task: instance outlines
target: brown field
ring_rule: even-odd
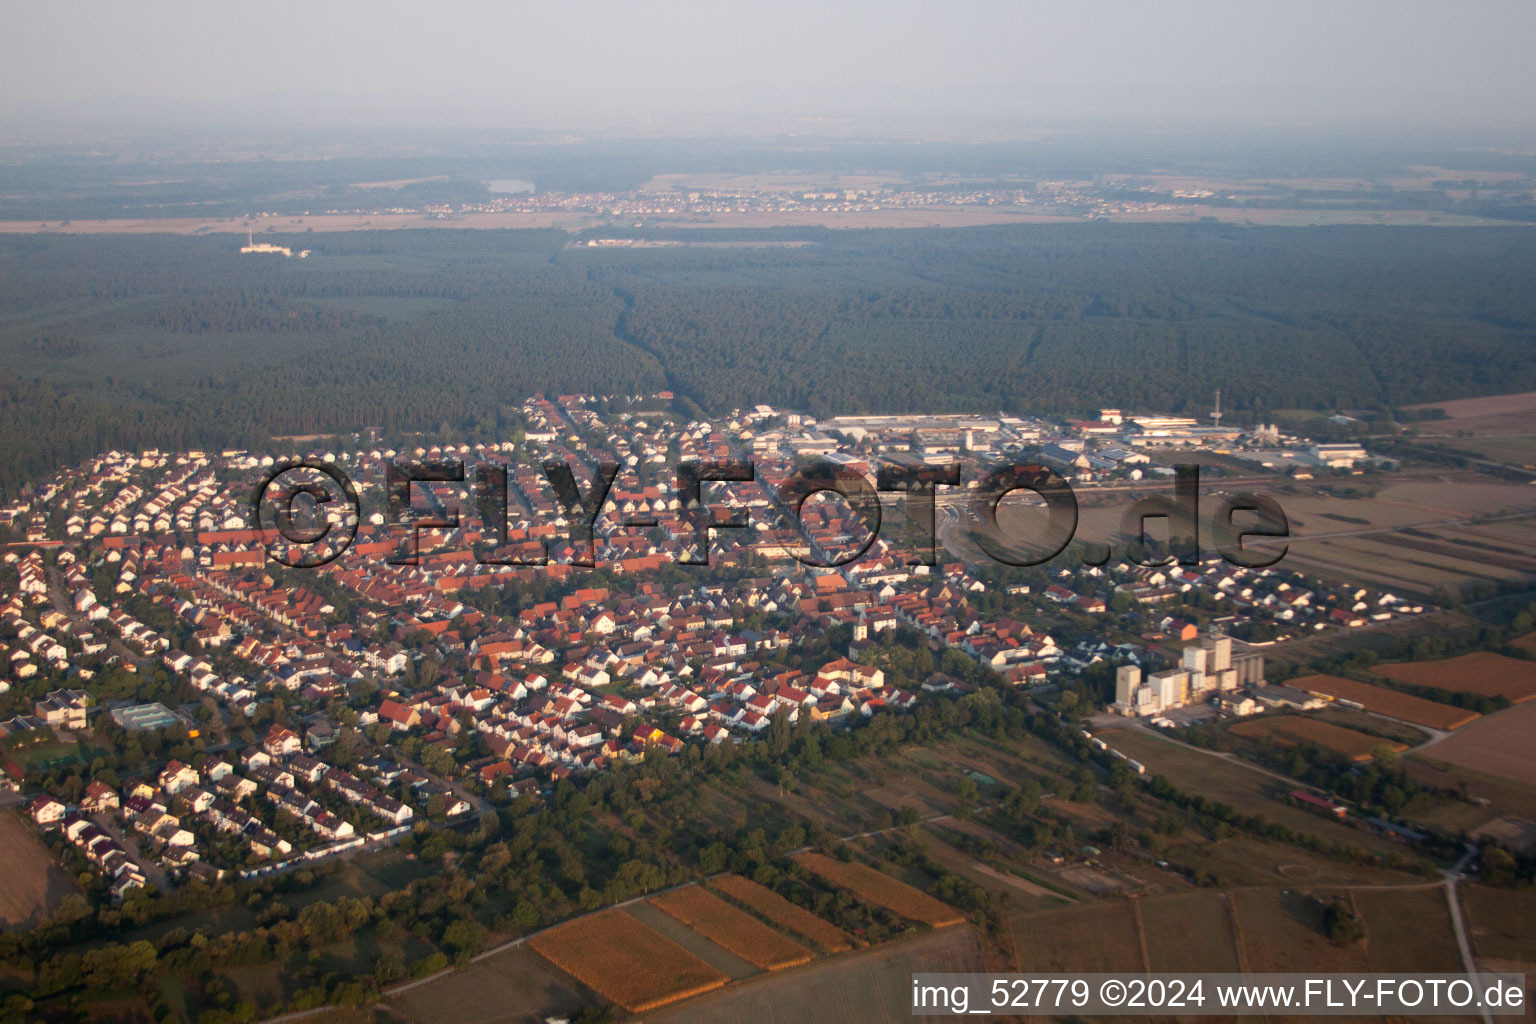
[[[964,927],[932,932],[916,932],[894,941],[843,956],[820,960],[792,971],[763,973],[682,1005],[671,1007],[645,1017],[652,1024],[829,1024],[909,1024],[913,1021],[911,988],[913,975],[919,972],[972,973],[986,970],[974,928]]]
[[[1273,496],[1285,510],[1292,529],[1282,565],[1346,583],[1373,583],[1402,596],[1428,600],[1435,587],[1448,581],[1517,579],[1536,570],[1536,487],[1462,470],[1404,472],[1385,478],[1375,496],[1347,498],[1325,492],[1326,482],[1309,487],[1261,478],[1243,481],[1252,490]],[[1103,500],[1114,496],[1167,491],[1154,482],[1143,489],[1085,490],[1080,497],[1079,538],[1115,543],[1126,502]],[[1010,530],[1022,525],[1008,521]]]
[[[1530,633],[1510,641],[1511,645],[1518,648],[1522,651],[1536,655],[1536,633]]]
[[[1279,973],[1316,971],[1345,972],[1366,970],[1364,951],[1358,946],[1343,948],[1332,945],[1323,930],[1324,905],[1311,894],[1290,889],[1266,887],[1254,889],[1241,889],[1231,892],[1241,937],[1243,957],[1249,971]]]
[[[843,952],[852,948],[852,940],[841,929],[757,883],[740,875],[728,874],[711,879],[710,885],[770,922],[808,941],[823,953]]]
[[[1359,704],[1369,711],[1443,731],[1459,729],[1480,717],[1477,713],[1398,692],[1384,686],[1377,686],[1331,675],[1315,674],[1287,681],[1288,686]]]
[[[1422,751],[1411,752],[1400,759],[1398,764],[1410,777],[1429,786],[1458,790],[1464,785],[1470,798],[1488,801],[1488,806],[1483,808],[1484,815],[1470,826],[1457,814],[1455,823],[1461,827],[1471,827],[1501,815],[1510,815],[1536,820],[1536,786],[1516,781],[1436,758],[1436,746]],[[1426,822],[1433,822],[1432,816],[1426,816]]]
[[[0,861],[7,867],[0,881],[0,928],[7,931],[24,929],[37,923],[57,909],[65,897],[79,890],[55,862],[29,826],[10,810],[0,810]]]
[[[1150,969],[1155,972],[1238,972],[1240,968],[1232,927],[1232,917],[1225,894],[1205,891],[1142,900],[1140,907],[1150,960]]]
[[[591,1004],[594,996],[571,983],[544,960],[526,947],[514,947],[386,999],[386,1003],[407,1021],[452,1024],[489,1024],[508,1020],[508,1007],[516,1007],[531,1019],[568,1016]]]
[[[1462,970],[1462,963],[1454,935],[1445,888],[1435,885],[1427,887],[1353,890],[1351,897],[1365,924],[1367,932],[1366,950],[1367,970],[1386,972],[1429,972]]]
[[[1536,786],[1536,758],[1531,757],[1531,737],[1536,729],[1536,702],[1527,702],[1484,718],[1462,731],[1427,748],[1426,755],[1433,760],[1444,761],[1515,781],[1522,784]]]
[[[675,943],[616,908],[577,918],[529,938],[529,947],[596,992],[633,1013],[639,1013],[724,986],[729,978]]]
[[[1109,745],[1144,763],[1149,773],[1160,774],[1185,791],[1219,801],[1275,822],[1336,842],[1381,853],[1402,851],[1401,845],[1290,805],[1280,798],[1296,785],[1266,774],[1235,759],[1222,758],[1185,745],[1179,741],[1140,730],[1101,730],[1099,734]]]
[[[652,898],[651,903],[709,940],[762,969],[776,970],[808,962],[813,958],[809,950],[698,885],[692,885]]]
[[[1385,747],[1395,752],[1406,750],[1407,745],[1299,715],[1284,715],[1272,717],[1267,716],[1234,724],[1230,731],[1239,735],[1257,739],[1268,738],[1283,746],[1310,743],[1336,752],[1355,761],[1369,760],[1379,748]]]
[[[1327,857],[1288,845],[1265,841],[1249,836],[1240,835],[1214,842],[1188,835],[1171,846],[1178,864],[1193,869],[1203,868],[1219,878],[1226,889],[1304,883],[1308,885],[1412,884],[1423,879],[1419,876],[1364,864],[1358,864]]]
[[[1128,900],[1111,899],[1068,908],[1014,916],[1014,936],[1018,971],[1025,972],[1063,970],[1078,972],[1140,972],[1145,970],[1134,910]]]
[[[1536,892],[1525,890],[1494,889],[1473,884],[1459,887],[1468,922],[1469,935],[1477,957],[1517,961],[1536,965]]]
[[[1536,662],[1507,657],[1493,652],[1482,651],[1438,661],[1387,664],[1371,669],[1374,673],[1409,684],[1433,687],[1453,692],[1465,692],[1492,697],[1503,697],[1514,703],[1519,703],[1536,697]]]
[[[1531,415],[1536,412],[1536,392],[1519,393],[1427,403],[1409,408],[1441,408],[1449,419],[1424,421],[1421,425],[1421,436],[1433,434],[1437,429],[1454,422],[1456,429],[1468,429],[1485,432],[1495,429],[1520,429],[1531,432]]]
[[[844,862],[810,851],[794,855],[795,862],[828,881],[850,891],[861,900],[887,909],[904,917],[939,928],[961,923],[966,918],[954,908],[880,871],[857,862]]]
[[[997,844],[1009,853],[1009,860],[1026,858],[1028,853],[1006,838],[976,822],[950,819],[944,823],[929,823],[919,826],[912,834],[932,858],[961,877],[991,891],[1006,894],[1012,905],[1022,911],[1052,907],[1072,900],[1010,870],[1006,861],[1002,870],[957,846],[965,836],[976,836]]]

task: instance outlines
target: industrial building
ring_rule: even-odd
[[[1219,633],[1210,633],[1183,650],[1179,667],[1153,673],[1144,679],[1140,666],[1124,665],[1117,670],[1115,700],[1110,709],[1127,716],[1150,716],[1190,704],[1204,702],[1211,694],[1232,692],[1242,686],[1261,685],[1263,681],[1263,659],[1261,655],[1247,654],[1233,658],[1231,638]]]

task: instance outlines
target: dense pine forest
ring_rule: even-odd
[[[764,401],[823,413],[916,410],[1083,412],[1104,404],[1168,411],[1203,409],[1214,387],[1241,418],[1286,408],[1362,408],[1536,388],[1536,234],[1525,228],[1248,228],[1225,225],[1087,224],[940,230],[671,232],[671,239],[724,244],[598,249],[560,231],[408,231],[264,236],[268,241],[314,250],[307,260],[240,254],[232,236],[11,236],[0,239],[0,482],[7,493],[26,480],[109,447],[258,445],[272,436],[350,431],[369,426],[472,438],[496,434],[520,399],[535,392],[633,393],[669,387],[707,413]]]

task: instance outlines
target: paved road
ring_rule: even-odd
[[[123,846],[129,855],[143,870],[147,881],[155,885],[162,893],[170,891],[171,885],[164,869],[157,861],[145,855],[136,835],[125,832],[118,824],[110,813],[99,813],[90,816],[90,820]]]
[[[1476,960],[1465,927],[1456,890],[1460,866],[1458,864],[1457,875],[1448,875],[1443,884],[1454,933],[1462,961],[1464,971],[1470,974],[1477,972]],[[1494,1024],[1491,1012],[1485,1007],[1481,1007],[1480,1012],[1484,1024]],[[1468,857],[1464,857],[1461,863],[1463,866],[1474,851],[1469,851]]]

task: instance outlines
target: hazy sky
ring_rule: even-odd
[[[1243,125],[1493,130],[1511,146],[1536,146],[1536,4],[1528,0],[1307,0],[968,2],[693,3],[502,3],[260,2],[7,2],[0,46],[0,91],[7,123],[297,124],[311,127],[444,124],[499,128],[761,129],[775,119],[830,118],[856,129],[940,120],[958,132],[1011,134],[1038,123],[1111,122],[1175,127]]]

